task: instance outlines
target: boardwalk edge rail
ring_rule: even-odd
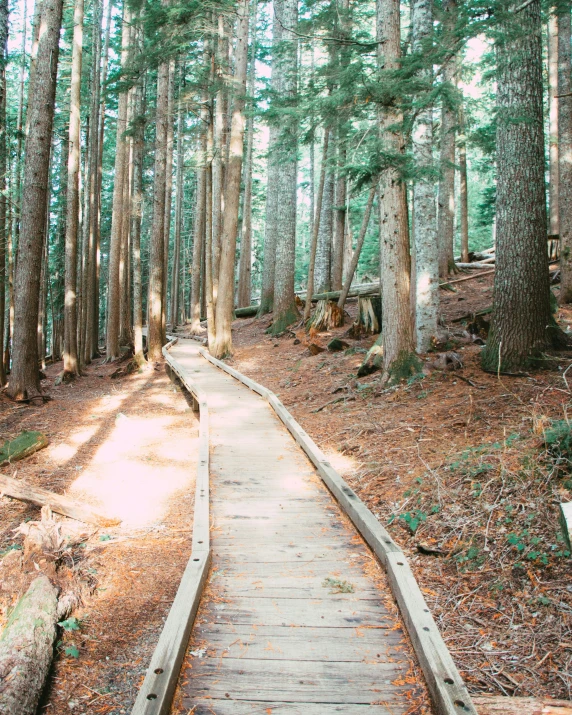
[[[169,349],[178,341],[175,337],[162,350],[167,363],[193,397],[195,411],[199,412],[200,421],[199,432],[199,457],[196,482],[192,546],[191,554],[141,687],[132,710],[132,715],[167,715],[170,711],[182,664],[210,566],[211,558],[209,526],[209,415],[207,398],[202,390],[183,376],[176,362],[169,354]]]
[[[212,356],[203,348],[199,348],[199,353],[208,361],[266,399],[269,404],[314,465],[328,488],[380,561],[387,574],[389,582],[425,677],[429,693],[439,715],[478,715],[473,702],[425,601],[414,575],[403,552],[373,514],[331,465],[321,450],[297,422],[274,393]]]

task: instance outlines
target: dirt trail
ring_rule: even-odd
[[[190,553],[198,424],[183,395],[175,389],[162,368],[115,381],[109,377],[114,368],[97,363],[88,369],[86,376],[69,385],[52,386],[60,365],[49,368],[46,385],[54,399],[42,407],[18,407],[4,399],[0,404],[0,435],[9,439],[23,429],[42,429],[50,439],[49,447],[26,460],[2,469],[4,473],[83,500],[106,513],[119,516],[123,521],[118,528],[96,530],[83,526],[87,539],[73,554],[74,570],[82,586],[84,604],[72,614],[79,620],[80,629],[62,633],[48,689],[43,699],[42,713],[116,714],[129,712]],[[21,539],[12,532],[24,520],[37,519],[39,510],[5,498],[0,499],[0,553],[17,547]],[[18,595],[0,571],[1,626]],[[35,575],[33,571],[18,581],[20,593]]]

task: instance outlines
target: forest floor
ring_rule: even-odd
[[[343,337],[351,346],[343,352],[309,355],[307,334],[300,328],[277,339],[265,334],[272,317],[234,321],[235,354],[230,363],[274,391],[409,555],[417,579],[471,692],[572,698],[572,590],[569,554],[559,532],[558,502],[572,500],[572,436],[566,415],[572,400],[565,371],[572,362],[572,355],[560,355],[554,368],[519,377],[486,375],[479,367],[480,346],[465,338],[459,318],[492,304],[491,275],[456,284],[457,293],[442,291],[445,320],[459,336],[447,346],[463,357],[461,370],[430,369],[426,375],[389,391],[381,385],[379,372],[357,380],[356,373],[374,337],[354,341],[345,336],[357,307],[350,301],[345,327],[310,337],[324,349],[333,336]],[[62,364],[48,367],[44,388],[54,399],[42,407],[16,406],[0,393],[0,436],[8,440],[27,428],[45,432],[50,446],[23,461],[1,468],[1,472],[79,499],[124,521],[113,529],[84,528],[75,541],[66,567],[80,587],[83,603],[73,614],[80,629],[63,631],[40,712],[118,715],[129,712],[189,555],[198,423],[181,393],[175,390],[162,368],[112,380],[113,367],[99,360],[87,369],[85,377],[69,385],[53,385]],[[40,518],[38,509],[0,496],[0,630],[16,600],[37,572],[8,571],[18,557],[23,535],[13,532],[21,523]],[[560,311],[559,320],[572,326],[572,312]]]
[[[478,363],[481,346],[463,337],[460,317],[492,305],[492,274],[454,285],[458,292],[441,291],[445,321],[460,338],[447,345],[462,357],[463,368],[453,371],[430,369],[427,375],[388,391],[381,386],[379,372],[357,380],[356,372],[374,339],[352,340],[345,335],[356,311],[356,302],[348,304],[349,317],[344,327],[309,338],[302,327],[275,338],[264,333],[272,318],[238,320],[233,323],[235,354],[229,364],[274,391],[406,552],[421,587],[464,678],[473,692],[572,699],[572,584],[570,580],[570,555],[563,541],[558,520],[558,502],[572,500],[572,438],[567,415],[572,397],[564,372],[572,362],[572,354],[559,356],[553,368],[518,377],[485,374]],[[307,346],[310,341],[325,348],[333,336],[343,338],[351,347],[340,353],[325,351],[312,356]],[[564,325],[572,322],[572,312],[560,311],[559,318]]]
[[[117,365],[108,366],[100,359],[86,369],[86,376],[68,385],[53,386],[62,363],[48,367],[43,387],[54,399],[41,407],[18,406],[0,395],[0,435],[9,440],[23,430],[40,430],[48,436],[50,446],[26,459],[0,469],[2,473],[80,500],[105,514],[123,519],[120,527],[98,529],[81,524],[59,567],[57,581],[72,585],[81,595],[82,602],[59,640],[48,685],[38,712],[61,715],[65,713],[118,715],[130,711],[190,554],[198,437],[198,424],[182,393],[173,387],[163,367],[118,379],[110,378]],[[38,572],[33,568],[18,568],[23,535],[13,533],[21,523],[39,519],[39,509],[2,496],[0,500],[0,557],[0,613],[0,631],[7,614]],[[80,524],[64,518],[63,524]]]

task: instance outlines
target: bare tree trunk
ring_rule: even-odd
[[[228,90],[225,84],[225,75],[228,75],[228,45],[227,28],[222,14],[218,16],[218,35],[216,49],[216,58],[215,71],[218,87],[214,104],[214,121],[212,173],[212,246],[213,253],[212,266],[213,303],[216,308],[221,254],[221,236],[224,205],[224,189],[225,179],[224,175],[226,151],[226,126],[228,106]]]
[[[276,208],[277,234],[273,324],[271,329],[273,334],[279,334],[299,317],[295,299],[296,216],[297,212],[297,176],[298,122],[296,117],[298,73],[298,42],[296,32],[298,20],[298,0],[282,0],[281,16],[282,32],[279,60],[280,65],[281,87],[280,105],[288,110],[281,122],[279,144],[277,148],[278,164],[278,195],[280,199]]]
[[[455,271],[454,254],[455,191],[455,154],[457,115],[456,108],[450,98],[446,93],[442,101],[440,143],[440,176],[438,202],[438,227],[437,232],[439,247],[439,275],[441,279],[446,279],[449,274]],[[455,29],[457,12],[456,0],[445,0],[442,7],[445,16],[443,22],[445,28],[447,45],[454,43],[453,33]],[[443,71],[443,80],[450,92],[456,85],[457,56],[453,54],[446,62]]]
[[[322,169],[325,174],[325,180],[319,222],[318,240],[315,267],[315,288],[318,293],[331,291],[331,273],[333,222],[335,172],[332,163],[334,152],[334,144],[330,142],[329,151]]]
[[[101,98],[99,120],[99,135],[96,177],[96,199],[94,209],[97,220],[95,227],[94,266],[93,285],[94,299],[92,332],[93,358],[99,354],[99,311],[101,256],[101,199],[105,117],[105,94],[101,93]],[[101,76],[101,87],[105,87],[107,76],[109,53],[111,18],[113,3],[108,0],[108,10],[106,22],[105,38]]]
[[[459,134],[458,155],[460,182],[459,200],[460,204],[460,227],[461,249],[461,262],[469,262],[469,239],[468,216],[468,187],[467,164],[466,139],[466,132],[464,114],[464,110],[461,105],[459,112]]]
[[[130,231],[131,223],[130,216],[131,194],[132,160],[132,137],[128,135],[125,139],[125,167],[124,172],[121,237],[119,279],[120,291],[120,335],[119,339],[120,345],[129,348],[132,344],[131,317],[130,272]],[[133,112],[133,89],[129,89],[127,96],[127,113],[125,123],[126,130],[131,131]],[[134,33],[130,31],[130,43]]]
[[[124,135],[127,127],[128,95],[127,90],[119,93],[116,141],[114,182],[111,229],[108,268],[108,277],[106,351],[108,361],[116,359],[120,356],[119,338],[120,334],[120,267],[123,226],[124,189],[127,160],[127,143]],[[129,28],[131,17],[128,7],[124,5],[123,11],[121,65],[123,69],[127,65],[130,36]]]
[[[251,297],[252,241],[252,211],[253,159],[254,131],[255,89],[255,68],[257,40],[256,36],[258,0],[252,0],[252,15],[251,50],[249,74],[247,91],[250,102],[250,112],[247,118],[246,132],[247,136],[245,167],[242,228],[240,246],[239,280],[238,287],[238,307],[245,307],[251,305]]]
[[[99,152],[99,131],[101,92],[100,79],[102,24],[102,0],[96,0],[94,4],[93,42],[92,46],[93,62],[91,81],[92,101],[90,111],[90,131],[88,153],[88,172],[86,189],[88,193],[88,208],[84,220],[87,224],[87,238],[85,264],[85,274],[83,284],[84,303],[83,330],[83,364],[89,364],[97,348],[94,339],[93,329],[94,313],[99,308],[95,304],[95,275],[96,253],[96,238],[98,230],[98,175],[97,168]]]
[[[548,22],[548,40],[547,45],[548,53],[548,79],[549,101],[549,175],[550,179],[549,188],[550,232],[553,236],[559,234],[559,209],[558,205],[559,179],[558,165],[559,161],[558,136],[558,110],[559,102],[557,97],[558,93],[558,18],[554,6],[551,10]]]
[[[222,247],[219,277],[219,292],[216,305],[216,333],[214,346],[209,345],[209,349],[216,357],[221,358],[232,353],[232,340],[231,327],[234,309],[234,283],[235,261],[242,167],[244,128],[244,116],[248,55],[249,0],[239,0],[237,8],[237,32],[235,54],[235,68],[233,85],[235,93],[233,102],[229,157],[227,171],[225,195],[225,205],[222,234]]]
[[[181,99],[179,99],[177,130],[177,156],[176,179],[175,225],[174,234],[174,244],[172,268],[171,291],[171,309],[170,314],[171,324],[174,326],[178,325],[180,316],[180,265],[181,243],[182,213],[184,185],[184,141],[183,118]]]
[[[498,170],[497,193],[497,234],[495,279],[491,328],[482,356],[483,367],[489,371],[516,372],[534,364],[545,349],[563,343],[563,336],[551,316],[548,262],[546,243],[547,214],[546,209],[543,109],[541,19],[540,0],[535,0],[516,14],[512,12],[518,3],[514,1],[504,14],[502,30],[497,39],[497,160]],[[561,203],[562,219],[566,212]]]
[[[570,8],[566,7],[565,11],[558,15],[558,127],[559,161],[559,186],[558,203],[559,207],[561,283],[559,300],[561,304],[572,303],[572,112],[571,51],[570,47],[571,39],[571,27]]]
[[[416,303],[415,307],[417,348],[418,352],[425,352],[430,348],[432,339],[437,334],[439,303],[439,257],[437,245],[435,187],[431,178],[417,179],[414,185],[414,197],[415,227],[414,236],[416,260]],[[427,106],[418,111],[413,130],[413,143],[417,169],[426,171],[432,168],[433,129],[432,106]],[[433,0],[414,0],[413,49],[415,53],[426,54],[431,49],[433,28]],[[431,69],[420,71],[420,76],[428,85],[431,81]]]
[[[413,323],[411,319],[410,262],[406,184],[395,168],[389,168],[382,174],[379,197],[380,223],[380,265],[383,327],[382,334],[384,377],[395,381],[419,370],[419,364],[415,354]],[[381,70],[395,71],[401,65],[400,24],[400,0],[377,0],[377,19],[378,63]],[[380,116],[380,134],[387,151],[394,154],[404,153],[404,139],[399,129],[402,123],[398,100],[387,104]]]
[[[44,245],[45,218],[47,205],[49,168],[61,21],[63,0],[43,0],[42,15],[43,31],[40,36],[38,46],[38,62],[34,78],[29,90],[29,108],[30,128],[26,143],[21,231],[15,277],[15,309],[13,362],[8,389],[8,394],[14,399],[31,399],[41,394],[38,366],[37,340],[36,336],[42,254]]]
[[[144,85],[142,80],[135,90],[135,103],[136,127],[133,142],[133,186],[131,208],[131,228],[133,251],[133,317],[134,339],[134,360],[140,366],[144,365],[146,361],[143,350],[143,344],[142,325],[143,321],[142,310],[143,293],[142,288],[141,253],[140,241],[141,237],[141,226],[143,206],[143,171],[144,127],[143,121],[144,113]]]
[[[152,362],[160,360],[162,356],[163,336],[162,316],[163,310],[162,302],[163,294],[163,275],[166,268],[164,264],[165,258],[165,205],[167,162],[169,72],[169,62],[164,62],[159,65],[157,79],[157,93],[155,159],[153,202],[153,219],[150,243],[149,274],[149,315],[148,344],[148,359]]]
[[[261,299],[258,316],[272,312],[274,303],[275,273],[277,236],[277,210],[279,201],[278,188],[278,165],[277,152],[279,137],[279,127],[277,118],[272,116],[270,121],[267,168],[265,226],[262,277]],[[283,29],[281,20],[283,0],[275,0],[273,4],[274,14],[272,30],[272,71],[271,86],[273,97],[281,97],[282,68],[278,60],[279,52]]]
[[[9,13],[7,0],[0,0],[0,51],[1,55],[0,68],[0,388],[6,383],[6,374],[4,360],[4,337],[6,274],[6,246],[9,239],[6,193],[7,158],[6,127],[6,61],[8,30],[8,21]]]
[[[201,275],[202,277],[203,293],[205,293],[206,273],[202,266],[205,248],[205,225],[208,208],[206,200],[207,126],[209,122],[208,97],[207,93],[203,90],[200,113],[200,156],[198,164],[196,201],[192,263],[191,271],[190,326],[191,334],[198,334],[200,330],[201,308]],[[206,66],[208,63],[208,48],[205,48],[204,56]]]
[[[324,131],[323,147],[321,171],[316,202],[316,209],[313,224],[313,231],[311,243],[308,270],[307,289],[307,294],[303,317],[304,321],[308,320],[310,316],[312,303],[312,296],[314,292],[316,259],[322,206],[324,193],[327,159],[329,148],[329,138],[330,132],[327,126]]]
[[[169,65],[169,81],[167,111],[168,117],[166,155],[165,203],[164,234],[164,258],[163,281],[162,314],[162,338],[164,344],[166,341],[166,332],[168,297],[168,277],[172,200],[173,170],[174,140],[174,100],[175,78],[175,64],[174,60],[170,60]]]
[[[78,282],[77,275],[80,200],[79,191],[79,179],[81,151],[81,119],[80,115],[84,4],[83,0],[75,0],[70,101],[69,141],[66,232],[65,253],[65,283],[63,379],[73,378],[79,374],[77,334],[78,330],[77,295]]]
[[[332,250],[332,269],[331,274],[332,290],[342,290],[344,249],[346,224],[346,178],[341,172],[341,168],[345,165],[346,159],[346,149],[344,141],[344,133],[340,130],[338,134],[338,173],[335,183],[335,196],[334,203],[335,207],[334,216],[334,224]]]
[[[355,250],[353,254],[350,266],[348,270],[346,279],[338,301],[338,307],[343,310],[348,295],[359,260],[370,220],[372,209],[377,189],[377,185],[373,185],[370,190]]]

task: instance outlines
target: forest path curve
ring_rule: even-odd
[[[413,671],[414,658],[384,576],[371,553],[266,401],[200,356],[196,342],[181,339],[169,352],[182,371],[208,395],[211,445],[212,570],[180,680],[183,711],[196,715],[238,713],[301,713],[366,712],[396,715],[426,711],[427,698]]]

